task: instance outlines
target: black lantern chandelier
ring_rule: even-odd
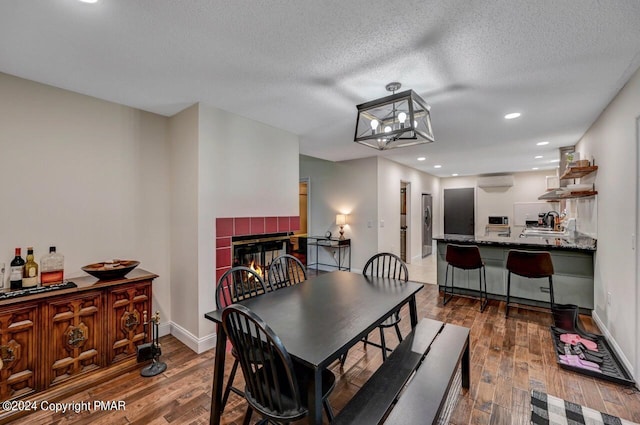
[[[412,90],[395,93],[402,85],[398,82],[393,82],[386,85],[386,89],[394,94],[356,106],[358,111],[354,141],[379,150],[383,150],[434,142],[430,116],[430,107],[423,99]]]

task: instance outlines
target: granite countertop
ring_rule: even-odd
[[[574,237],[519,237],[519,234],[513,234],[509,237],[503,237],[495,235],[481,236],[449,234],[433,237],[438,241],[465,244],[472,244],[492,246],[516,246],[522,248],[543,248],[551,250],[596,251],[597,241],[593,238],[582,234],[578,234]]]

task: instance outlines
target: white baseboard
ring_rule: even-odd
[[[189,348],[198,354],[202,353],[210,349],[215,347],[216,341],[216,335],[215,333],[199,338],[184,328],[171,321],[170,328],[170,333]]]
[[[161,323],[158,327],[158,331],[159,337],[165,336],[171,334],[171,322],[163,322],[165,323]]]
[[[612,336],[608,329],[598,315],[595,310],[592,313],[592,317],[599,329],[605,337],[610,346],[613,348],[617,355],[624,365],[634,378],[637,384],[640,385],[640,377],[636,376],[634,372],[634,368],[631,363],[625,355],[616,341]]]

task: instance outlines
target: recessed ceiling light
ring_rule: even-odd
[[[441,165],[434,165],[434,168],[440,168],[443,166]]]
[[[535,159],[540,159],[544,157],[542,155],[538,155],[533,158]]]
[[[540,168],[536,167],[533,167],[532,170],[537,170]]]
[[[517,112],[513,112],[515,113],[509,113],[504,116],[505,119],[509,120],[517,118],[521,116],[521,113]]]
[[[418,157],[417,159],[418,161],[422,161],[426,160],[426,157]]]
[[[540,146],[548,145],[549,143],[549,141],[541,141],[543,142],[538,142],[537,145]]]
[[[453,173],[452,176],[455,176],[453,177],[460,175],[457,173]]]
[[[99,1],[97,0],[79,0],[80,2],[87,3],[91,4],[96,3]]]
[[[549,161],[552,162],[550,163],[560,162],[560,159],[554,159]]]

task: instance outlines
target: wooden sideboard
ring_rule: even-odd
[[[150,340],[149,335],[145,333],[144,320],[145,311],[149,318],[152,313],[152,282],[157,275],[141,269],[133,269],[125,278],[106,281],[101,281],[89,276],[69,279],[78,287],[30,295],[13,299],[0,300],[0,402],[5,400],[54,401],[62,398],[141,366],[136,361],[136,346]],[[0,409],[0,425],[30,412],[7,411]]]

